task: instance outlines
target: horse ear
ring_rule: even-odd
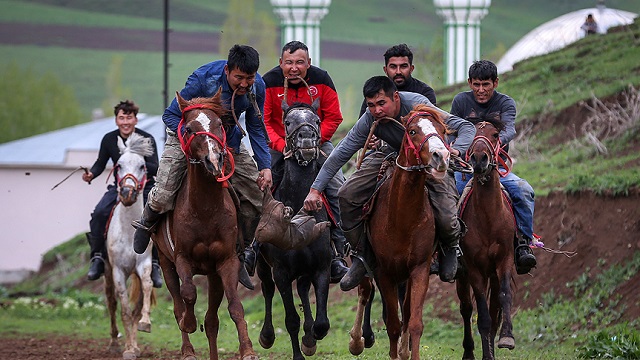
[[[316,112],[317,114],[317,111],[320,105],[320,99],[318,98],[316,98],[311,105],[315,113]]]
[[[281,105],[281,107],[283,111],[283,113],[286,113],[289,108],[289,106],[285,100],[283,98]]]
[[[213,97],[213,101],[216,103],[220,103],[221,101],[221,95],[222,87],[219,87],[216,93]]]
[[[123,154],[126,148],[124,141],[121,137],[122,136],[117,136],[117,145],[119,149],[121,155],[122,154]]]
[[[186,100],[184,100],[179,93],[179,92],[176,91],[176,100],[178,104],[181,111],[187,106],[187,104]]]

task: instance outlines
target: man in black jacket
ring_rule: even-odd
[[[420,94],[428,98],[433,105],[437,107],[435,91],[432,87],[421,81],[412,77],[412,73],[414,69],[413,60],[413,53],[406,44],[399,44],[391,47],[384,52],[385,65],[383,68],[384,73],[394,82],[398,91],[412,92]],[[367,110],[366,102],[363,100],[359,117]]]
[[[149,192],[154,184],[154,180],[158,167],[158,156],[156,144],[152,135],[135,127],[138,121],[137,116],[139,108],[131,100],[122,101],[114,107],[115,121],[118,128],[104,135],[100,147],[97,159],[89,171],[82,175],[83,180],[89,183],[103,172],[109,159],[116,164],[121,155],[117,145],[118,137],[122,138],[125,143],[130,134],[135,132],[152,140],[154,152],[151,156],[145,157],[148,181],[145,186],[143,194],[145,204]],[[107,190],[96,206],[91,216],[90,225],[90,232],[86,234],[91,250],[91,262],[87,276],[89,280],[97,280],[104,272],[104,256],[106,256],[105,231],[110,214],[117,201],[117,185],[114,180],[113,184],[108,185]],[[153,255],[151,276],[154,287],[158,288],[162,286],[162,280],[157,251],[154,246],[152,253]],[[114,173],[114,178],[118,175]]]

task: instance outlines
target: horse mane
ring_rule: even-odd
[[[137,133],[133,132],[128,138],[124,149],[121,153],[130,152],[145,157],[153,155],[154,152],[152,140]]]
[[[498,132],[502,131],[506,127],[504,123],[500,117],[492,117],[488,116],[484,115],[486,116],[474,117],[467,119],[472,122],[475,125],[482,122],[486,122],[489,123],[495,127],[498,131]]]
[[[404,118],[409,118],[415,114],[421,112],[425,112],[431,114],[436,121],[442,125],[445,129],[445,134],[449,134],[454,132],[448,128],[445,122],[445,113],[433,106],[425,104],[416,104],[412,110]]]
[[[309,104],[302,102],[294,102],[287,110],[287,111],[283,113],[283,118],[286,118],[290,111],[294,109],[301,108],[307,109],[311,111],[315,114],[317,115],[316,111],[311,104]]]
[[[223,105],[220,96],[219,91],[215,96],[207,98],[208,97],[197,97],[190,100],[185,100],[187,104],[192,105],[201,104],[210,106],[215,113],[221,118],[229,112]]]

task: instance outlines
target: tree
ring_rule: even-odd
[[[63,84],[59,78],[52,71],[44,74],[36,74],[31,68],[23,69],[14,62],[1,69],[0,82],[0,126],[3,130],[0,134],[0,143],[11,141],[82,123],[86,120],[81,110],[79,103],[70,87]]]
[[[279,56],[277,37],[278,32],[276,25],[268,13],[263,11],[259,12],[255,12],[254,0],[231,0],[229,3],[228,17],[224,23],[219,45],[219,53],[225,57],[231,47],[235,44],[241,44],[253,46],[260,53],[261,64],[275,64]],[[264,73],[271,67],[268,66],[262,68]]]

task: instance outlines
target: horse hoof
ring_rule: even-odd
[[[365,348],[372,348],[375,343],[375,337],[373,334],[369,337],[365,338],[364,343]]]
[[[267,339],[267,338],[261,335],[260,334],[259,340],[259,344],[265,349],[269,349],[273,346],[274,342],[275,339],[271,338],[272,339]]]
[[[139,322],[138,325],[138,331],[146,332],[147,333],[151,333],[151,324],[149,323],[143,322]]]
[[[120,347],[117,342],[112,342],[108,347],[108,349],[107,349],[109,353],[114,355],[118,355],[122,353],[122,349]]]
[[[249,355],[247,355],[242,358],[242,360],[259,360],[259,357],[257,355],[253,354]]]
[[[355,340],[352,338],[349,343],[349,350],[351,354],[355,356],[359,355],[363,352],[364,348],[364,340],[362,337],[358,340]]]
[[[512,350],[515,348],[515,342],[514,338],[510,337],[501,337],[498,342],[498,345],[497,343],[498,348],[503,348],[507,349]]]
[[[306,355],[308,356],[312,356],[315,354],[317,347],[318,346],[314,345],[310,347],[307,346],[303,343],[301,347],[302,352]]]
[[[135,360],[137,357],[134,350],[127,350],[123,352],[122,356],[123,360]]]
[[[196,356],[192,355],[186,355],[181,359],[184,360],[197,360]]]

